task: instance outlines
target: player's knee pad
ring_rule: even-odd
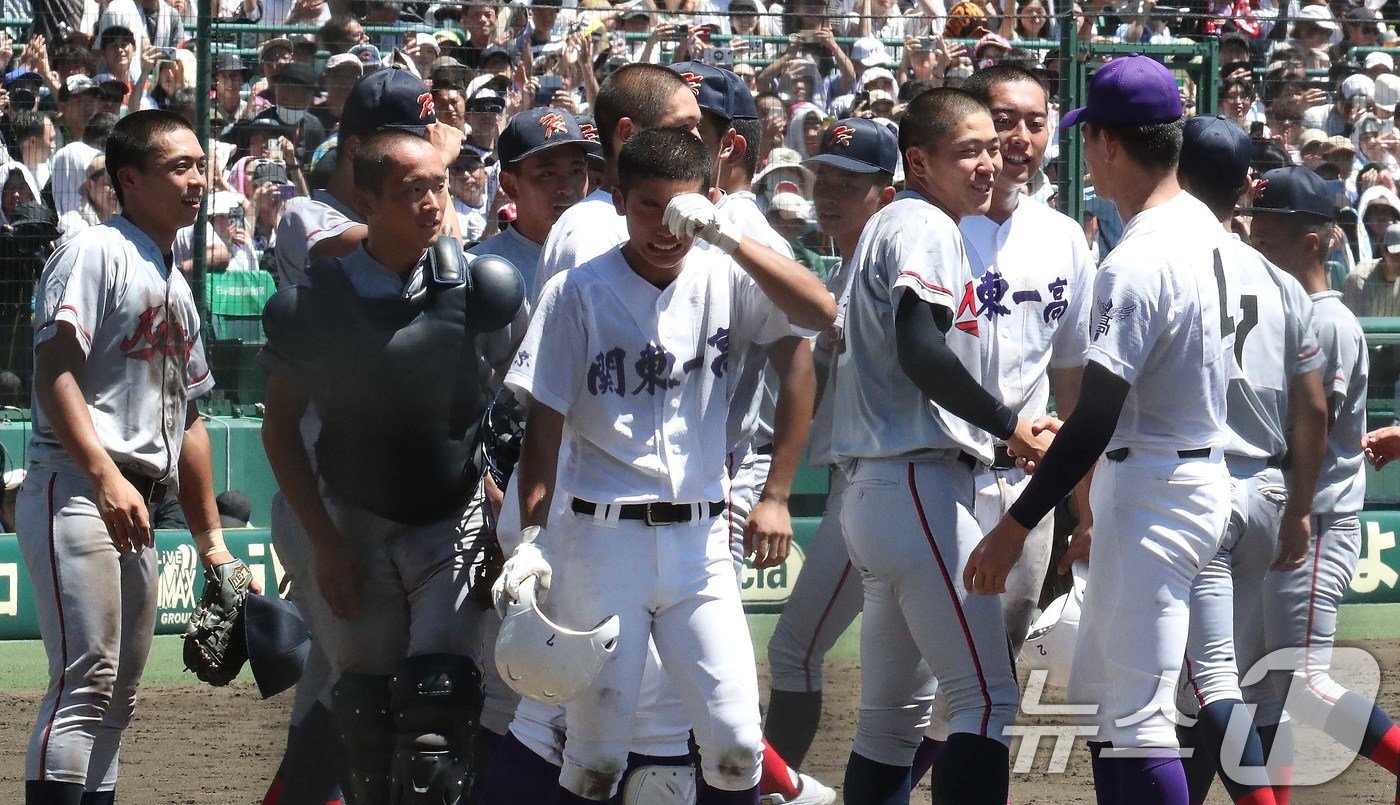
[[[334,687],[332,714],[345,750],[348,769],[346,795],[349,805],[379,805],[388,801],[390,761],[393,745],[393,721],[390,709],[389,677],[381,675],[343,673]]]
[[[455,805],[465,801],[470,788],[471,746],[478,726],[483,698],[480,672],[470,658],[445,654],[427,654],[407,658],[392,680],[392,706],[394,721],[393,785],[396,803],[431,803],[435,805]]]
[[[625,778],[621,792],[623,805],[691,805],[696,802],[697,792],[696,774],[693,765],[675,766],[644,766],[629,770]]]

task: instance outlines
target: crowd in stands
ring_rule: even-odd
[[[1160,7],[1155,0],[1085,0],[1066,10],[1047,0],[836,0],[789,0],[788,6],[756,0],[518,0],[508,3],[428,3],[397,0],[214,0],[210,90],[209,270],[274,271],[272,251],[285,207],[322,186],[334,169],[337,126],[348,92],[363,76],[381,69],[407,69],[429,84],[438,120],[462,133],[460,155],[450,166],[450,190],[466,235],[476,241],[511,223],[514,208],[499,184],[495,139],[512,114],[534,106],[555,105],[587,118],[601,79],[624,63],[700,60],[730,69],[746,79],[760,111],[756,192],[773,225],[792,241],[802,262],[821,272],[834,257],[811,220],[812,175],[803,165],[828,122],[846,116],[871,117],[897,129],[905,102],[931,86],[956,85],[986,65],[1013,60],[1040,75],[1053,98],[1059,90],[1059,26],[1072,20],[1082,41],[1186,45],[1218,38],[1219,76],[1204,75],[1199,53],[1161,55],[1178,74],[1183,98],[1193,112],[1226,115],[1254,136],[1258,172],[1289,162],[1309,166],[1334,183],[1345,235],[1334,257],[1333,283],[1359,315],[1400,315],[1400,131],[1394,125],[1400,82],[1389,46],[1397,42],[1384,0],[1335,0],[1331,5],[1297,0],[1194,0],[1186,7]],[[121,210],[103,167],[103,141],[116,120],[131,109],[164,108],[197,119],[196,3],[186,0],[3,0],[3,17],[34,22],[0,33],[0,53],[9,52],[0,107],[0,310],[25,311],[31,281],[46,254],[82,228],[103,222]],[[1090,179],[1085,187],[1086,230],[1099,256],[1112,247],[1122,227],[1112,206],[1094,197]],[[0,334],[0,366],[25,376],[27,320],[16,314]],[[1028,191],[1055,202],[1055,162],[1047,160],[1047,170]],[[1217,109],[1195,109],[1198,80],[1215,80]],[[192,231],[176,244],[184,269],[193,267]]]

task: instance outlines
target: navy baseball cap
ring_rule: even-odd
[[[1111,60],[1093,74],[1088,86],[1086,105],[1064,114],[1060,126],[1068,128],[1087,121],[1139,126],[1174,122],[1182,117],[1183,111],[1176,79],[1163,64],[1145,56],[1133,54]]]
[[[566,110],[549,107],[537,107],[515,114],[499,135],[497,149],[501,163],[513,164],[531,156],[552,148],[568,145],[581,145],[586,152],[592,145],[583,135],[575,117]]]
[[[1179,163],[1191,169],[1190,176],[1210,176],[1213,182],[1223,182],[1237,187],[1246,180],[1253,155],[1253,144],[1247,133],[1237,124],[1227,118],[1217,115],[1201,115],[1190,118],[1185,124]]]
[[[697,61],[684,61],[667,66],[685,81],[695,95],[700,109],[714,113],[728,120],[758,118],[755,100],[743,79],[733,72]]]
[[[591,114],[577,115],[576,117],[582,136],[589,143],[588,157],[603,161],[600,137],[598,131],[595,117]]]
[[[352,89],[344,105],[340,127],[341,137],[356,136],[363,137],[381,129],[400,129],[420,135],[425,135],[427,125],[436,123],[431,91],[425,83],[408,72],[400,69],[378,70],[362,78]]]
[[[823,132],[820,142],[820,153],[806,160],[803,165],[826,164],[844,170],[861,173],[874,173],[880,170],[894,175],[898,166],[899,147],[896,135],[886,126],[869,119],[859,118],[845,118],[832,124]]]
[[[1294,165],[1265,172],[1251,206],[1242,211],[1305,215],[1318,220],[1331,221],[1336,219],[1335,192],[1323,178],[1309,168]]]

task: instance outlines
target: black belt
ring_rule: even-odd
[[[975,472],[988,468],[994,471],[1006,471],[1017,467],[1016,458],[1009,451],[1005,444],[994,444],[994,455],[992,464],[988,467],[980,459],[965,451],[961,451],[958,456],[958,461],[966,465]]]
[[[1211,448],[1199,448],[1195,449],[1179,450],[1176,453],[1178,457],[1183,459],[1206,458],[1211,455]],[[1121,462],[1130,456],[1130,448],[1124,447],[1108,451],[1104,455],[1108,460],[1116,462]]]
[[[168,487],[163,483],[140,474],[132,469],[124,467],[118,467],[124,479],[130,483],[141,498],[147,503],[152,505],[161,503],[167,495]]]
[[[689,522],[694,518],[694,504],[663,502],[652,503],[614,504],[613,508],[619,512],[618,520],[643,520],[647,526],[662,526]],[[594,515],[601,504],[573,497],[571,503],[571,511],[583,515]],[[710,501],[702,504],[707,507],[708,517],[717,517],[725,510],[722,502]]]
[[[755,448],[751,451],[756,455],[772,455],[774,452],[774,444],[770,443]]]
[[[1291,468],[1291,463],[1287,454],[1283,455],[1271,456],[1266,460],[1266,466],[1270,468],[1282,469],[1286,470]]]

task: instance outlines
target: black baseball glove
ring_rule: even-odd
[[[204,571],[205,585],[198,605],[184,634],[183,658],[186,668],[194,672],[201,681],[216,686],[225,686],[237,677],[247,659],[247,650],[242,621],[244,600],[252,582],[252,573],[242,561],[234,560]]]

